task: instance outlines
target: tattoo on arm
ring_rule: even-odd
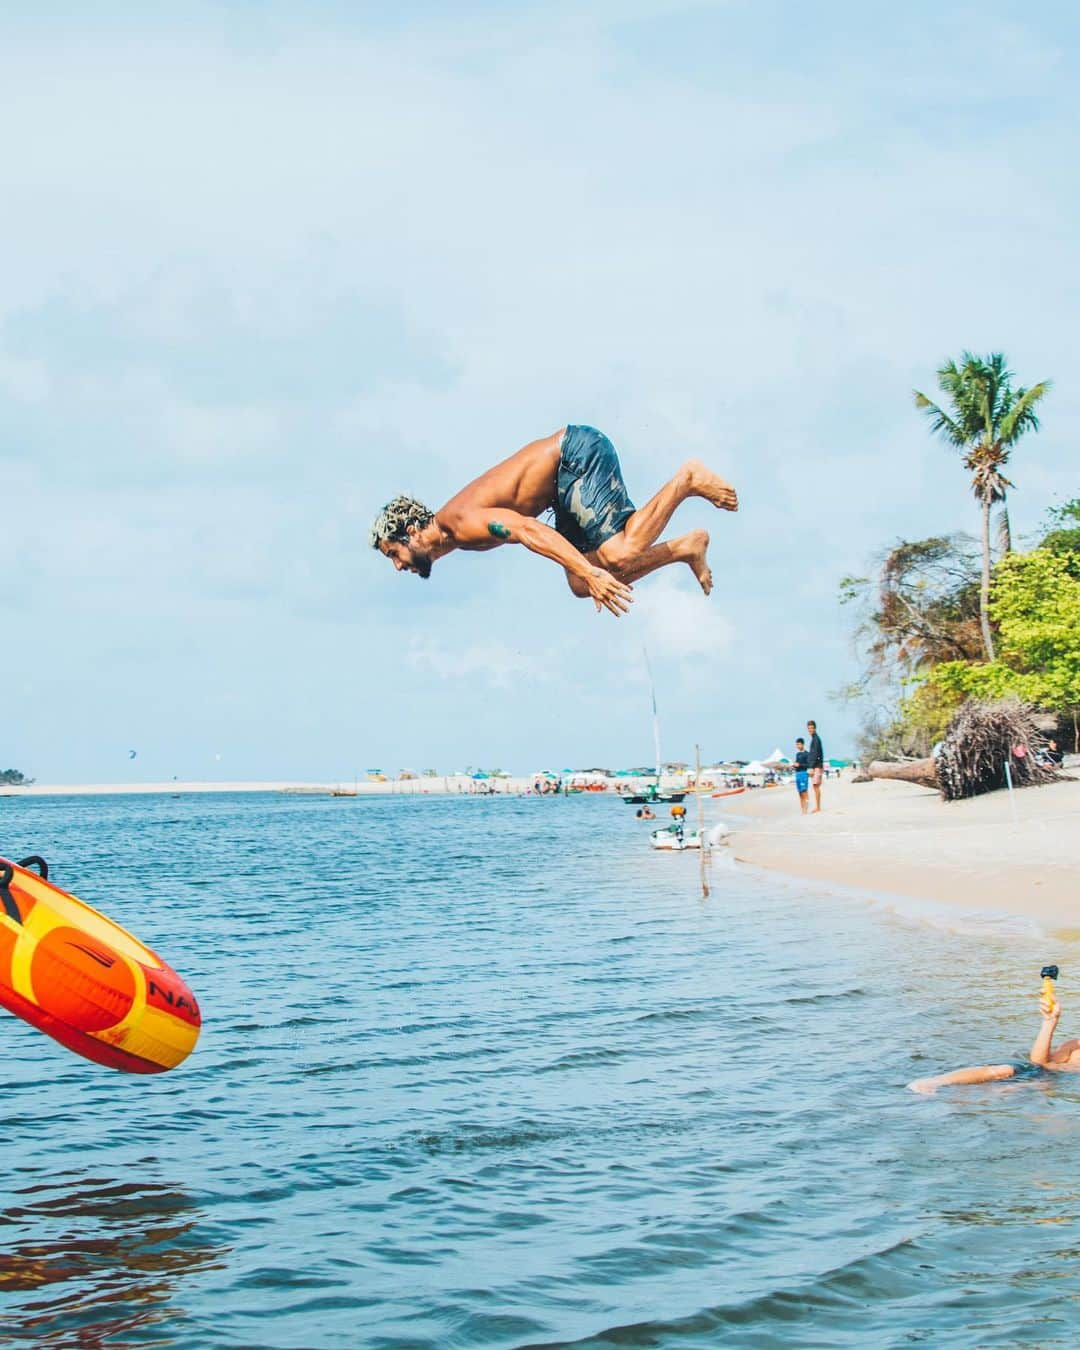
[[[508,527],[497,521],[492,521],[488,523],[487,529],[490,535],[499,539],[509,539],[512,533]]]

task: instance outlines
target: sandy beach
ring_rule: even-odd
[[[1009,795],[1005,791],[946,805],[935,791],[895,780],[854,783],[845,779],[824,784],[822,813],[801,817],[793,786],[755,791],[714,803],[720,815],[738,825],[732,848],[741,861],[808,878],[972,908],[990,908],[1028,916],[1054,931],[1077,933],[1080,924],[1080,781],[1070,780]]]

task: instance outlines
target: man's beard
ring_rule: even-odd
[[[430,578],[432,567],[432,559],[425,554],[413,553],[413,562],[418,575],[423,579]]]

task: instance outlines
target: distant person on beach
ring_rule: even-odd
[[[913,1081],[907,1086],[916,1093],[929,1094],[944,1086],[977,1084],[1036,1076],[1040,1071],[1080,1073],[1080,1038],[1065,1041],[1056,1051],[1052,1049],[1052,1041],[1061,1012],[1060,1004],[1056,998],[1049,1001],[1044,998],[1039,1003],[1042,1022],[1026,1063],[1014,1064],[980,1065],[953,1071],[933,1077]]]
[[[1063,765],[1064,755],[1055,736],[1048,737],[1045,753],[1048,763],[1055,767],[1060,767]]]
[[[795,762],[796,767],[795,776],[795,784],[797,789],[802,814],[807,814],[809,807],[808,791],[809,787],[809,753],[806,749],[804,738],[798,737],[795,743],[796,747]]]
[[[808,753],[808,766],[815,799],[814,813],[819,813],[821,809],[821,786],[824,774],[824,759],[822,743],[817,731],[817,723],[812,719],[807,722],[807,728],[810,734]]]
[[[532,442],[476,479],[435,512],[411,497],[396,496],[377,515],[369,535],[371,545],[390,559],[396,569],[429,578],[433,563],[455,550],[485,551],[516,542],[563,567],[573,595],[592,598],[599,613],[602,608],[617,616],[627,612],[632,601],[631,583],[676,561],[688,565],[707,596],[713,587],[706,554],[710,536],[702,529],[666,541],[657,542],[677,507],[689,497],[700,497],[727,511],[738,510],[736,489],[698,460],[689,460],[641,509],[635,508],[625,486],[617,454],[609,438],[591,427],[570,425],[545,438]],[[548,509],[554,513],[554,528],[535,519]]]

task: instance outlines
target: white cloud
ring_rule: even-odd
[[[629,642],[645,647],[655,655],[687,662],[718,660],[730,650],[735,635],[733,625],[717,606],[717,599],[688,588],[695,583],[668,572],[660,572],[635,590],[633,635]]]
[[[523,680],[535,681],[543,672],[532,664],[524,652],[514,650],[498,639],[456,648],[445,642],[427,637],[413,639],[408,648],[407,663],[414,670],[448,680],[477,680],[488,686],[501,689],[518,685]]]

